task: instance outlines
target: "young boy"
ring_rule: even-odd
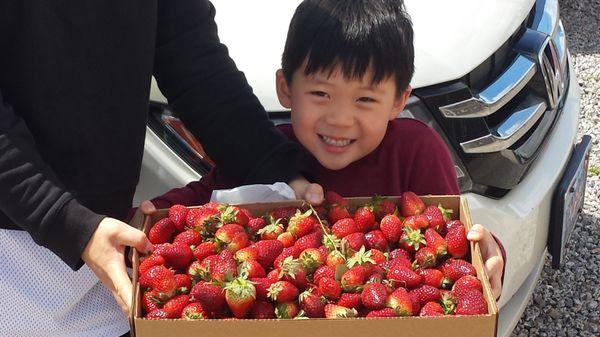
[[[401,0],[360,1],[356,0],[304,0],[297,9],[291,22],[282,59],[282,68],[276,72],[276,88],[280,103],[291,110],[291,125],[279,126],[290,138],[299,142],[305,150],[305,163],[308,176],[326,190],[333,190],[344,196],[398,195],[409,190],[419,194],[459,194],[453,163],[444,142],[436,132],[421,122],[410,119],[397,119],[411,93],[409,83],[414,72],[413,30]],[[216,169],[199,181],[169,192],[151,201],[156,208],[165,208],[175,204],[196,205],[208,202],[214,189],[232,188],[237,184],[220,175]],[[497,297],[500,295],[503,260],[501,250],[489,232],[477,224],[467,238],[481,243],[492,286]],[[147,204],[141,208],[147,210],[153,208]]]

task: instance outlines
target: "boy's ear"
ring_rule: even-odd
[[[278,99],[281,105],[286,108],[291,109],[291,90],[283,73],[282,69],[278,69],[276,73],[276,88]]]
[[[403,111],[412,91],[412,87],[409,85],[407,88],[398,95],[394,103],[390,117],[390,121],[398,117],[401,112]]]

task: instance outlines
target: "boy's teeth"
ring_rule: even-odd
[[[342,140],[330,138],[326,136],[322,136],[323,141],[329,145],[343,147],[341,146],[346,146],[350,144],[351,142],[351,140],[350,139],[346,139]]]

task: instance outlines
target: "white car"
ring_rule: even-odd
[[[415,31],[416,72],[411,84],[415,91],[402,117],[416,118],[426,122],[441,134],[453,155],[462,193],[468,200],[474,221],[485,225],[505,244],[507,260],[503,291],[499,304],[498,336],[509,336],[526,306],[542,269],[547,246],[553,254],[557,265],[582,201],[587,169],[587,136],[576,148],[580,98],[576,76],[570,61],[564,29],[560,20],[557,0],[473,0],[439,1],[405,0]],[[220,39],[229,47],[231,56],[246,75],[256,94],[276,123],[288,119],[289,113],[279,105],[275,91],[275,72],[279,67],[289,21],[300,0],[244,1],[212,0],[216,8]],[[199,178],[210,167],[199,145],[180,128],[177,120],[168,109],[164,98],[153,84],[142,172],[135,203]]]

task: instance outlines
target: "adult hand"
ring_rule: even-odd
[[[143,201],[142,201],[139,207],[139,210],[145,215],[153,215],[156,211],[156,209],[154,205],[151,201],[147,200]]]
[[[479,242],[479,245],[484,263],[485,270],[488,275],[492,292],[496,299],[500,297],[502,289],[502,274],[504,266],[504,261],[501,249],[491,233],[483,226],[479,224],[475,224],[467,234],[467,239],[474,242]]]
[[[302,199],[308,202],[313,205],[319,205],[323,202],[324,198],[324,193],[323,189],[321,185],[315,183],[311,183],[303,177],[300,177],[293,180],[288,183],[295,193],[297,199]]]
[[[102,220],[83,251],[82,259],[98,277],[101,281],[112,293],[124,313],[128,315],[131,307],[132,295],[132,284],[127,272],[124,256],[126,246],[134,247],[143,252],[149,252],[153,247],[143,232],[132,227],[118,220],[106,217]]]

